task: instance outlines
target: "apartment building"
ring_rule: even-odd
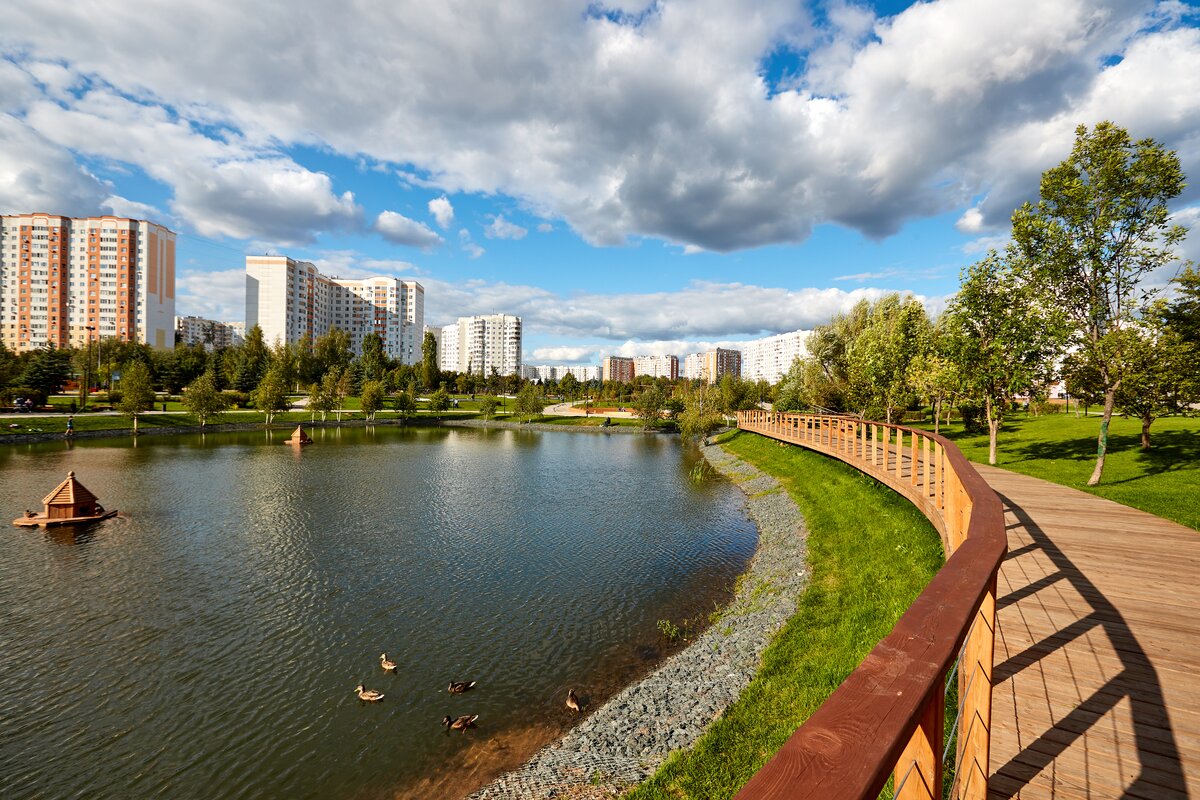
[[[607,356],[602,359],[601,366],[602,381],[633,382],[635,376],[634,358],[615,356]]]
[[[600,380],[600,367],[591,365],[587,366],[553,365],[523,365],[521,375],[527,380],[539,380],[545,382],[560,381],[568,374],[573,375],[577,382],[584,383]]]
[[[496,314],[460,317],[457,322],[440,328],[440,333],[434,333],[438,342],[439,368],[446,371],[467,372],[487,376],[492,374],[493,368],[500,375],[520,374],[523,338],[521,318],[513,315]]]
[[[179,344],[192,345],[203,345],[207,351],[236,346],[244,340],[244,323],[223,322],[194,316],[176,317],[175,343]]]
[[[175,288],[175,233],[153,222],[112,216],[77,218],[41,213],[0,216],[0,338],[11,350],[24,351],[34,348],[80,346],[93,339],[112,338],[145,343],[166,350],[174,346]]]
[[[739,344],[738,348],[741,353],[741,377],[746,380],[753,381],[763,380],[776,385],[788,371],[796,359],[807,357],[806,343],[809,331],[797,330]]]
[[[721,348],[715,350],[687,355],[684,360],[684,377],[693,380],[701,380],[711,385],[717,383],[727,374],[737,377],[741,376],[741,353],[737,350]]]
[[[335,327],[347,332],[355,354],[360,356],[363,337],[374,332],[382,338],[385,354],[405,364],[415,364],[421,359],[421,339],[424,328],[424,290],[420,283],[381,276],[362,279],[345,279],[323,275],[313,264],[294,260],[285,256],[247,256],[246,261],[246,327],[260,326],[267,344],[299,342],[306,333],[315,339]]]
[[[635,356],[634,361],[634,376],[648,375],[655,378],[664,377],[673,380],[679,378],[679,360],[677,356],[672,355],[656,356],[649,355],[645,356]]]

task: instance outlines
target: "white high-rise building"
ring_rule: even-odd
[[[371,332],[382,337],[385,354],[406,364],[415,364],[421,359],[421,343],[424,327],[424,290],[420,283],[383,276],[352,280],[324,276],[312,263],[299,262],[285,256],[248,256],[246,260],[247,287],[246,296],[246,327],[261,326],[266,344],[299,342],[306,333],[315,339],[335,327],[347,332],[354,352],[361,355],[362,339]]]
[[[493,369],[500,375],[520,374],[522,350],[522,322],[520,317],[502,314],[460,317],[456,323],[442,327],[439,346],[439,368],[446,371],[467,372],[487,376],[492,374]]]
[[[88,341],[109,338],[140,342],[162,349],[174,347],[175,289],[175,234],[163,226],[147,221],[111,216],[74,218],[51,214],[35,213],[0,216],[0,338],[8,348],[19,352],[41,347],[83,346]]]
[[[772,384],[778,383],[790,368],[795,359],[807,357],[806,341],[810,331],[799,330],[738,344],[738,349],[742,352],[741,367],[741,375],[743,379],[750,381],[764,380]]]
[[[527,380],[539,380],[544,382],[555,381],[560,381],[568,374],[572,375],[578,382],[583,383],[600,380],[600,367],[592,365],[584,366],[558,365],[523,365],[521,373],[522,377]]]
[[[207,319],[196,316],[176,317],[176,344],[203,345],[207,351],[235,346],[244,340],[244,323],[230,323]]]
[[[697,379],[702,380],[711,385],[717,383],[727,374],[737,377],[741,376],[741,353],[735,349],[717,348],[715,350],[687,355],[684,360],[684,377],[693,380]]]
[[[657,378],[661,376],[675,381],[679,376],[679,359],[673,355],[656,356],[652,355],[634,357],[634,377],[645,375]]]

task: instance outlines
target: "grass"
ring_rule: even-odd
[[[583,417],[575,416],[566,417],[546,416],[535,421],[542,424],[583,427],[601,427],[606,417],[600,416],[587,416]],[[611,426],[643,428],[643,422],[639,419],[616,418],[610,420]]]
[[[798,447],[783,447],[764,437],[741,433],[722,437],[728,450],[777,478],[796,502],[807,522],[811,583],[800,599],[797,611],[766,650],[760,670],[735,704],[709,729],[692,750],[673,755],[652,778],[628,795],[635,800],[731,797],[837,687],[893,625],[944,562],[940,541],[931,524],[907,501],[849,466]]]
[[[1200,418],[1168,417],[1156,421],[1151,429],[1151,450],[1140,449],[1140,420],[1114,416],[1110,428],[1109,448],[1101,484],[1095,487],[1085,486],[1095,464],[1099,417],[1076,417],[1072,412],[1034,416],[1019,411],[1005,421],[998,437],[997,466],[1081,490],[1154,514],[1200,530],[1200,507],[1193,499],[1200,497]],[[941,432],[957,444],[969,460],[987,464],[988,435],[965,434],[958,424]]]

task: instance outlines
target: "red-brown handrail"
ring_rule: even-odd
[[[942,749],[945,681],[959,654],[959,729],[953,797],[986,798],[990,739],[996,576],[1008,547],[1001,502],[952,442],[931,433],[901,426],[828,415],[788,414],[754,410],[738,412],[738,427],[833,456],[888,485],[914,503],[940,532],[947,557],[945,565],[862,663],[739,792],[735,800],[786,800],[877,797],[893,774],[898,798],[942,799]]]

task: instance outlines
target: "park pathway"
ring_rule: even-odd
[[[1005,510],[1010,550],[998,576],[991,766],[988,798],[1200,798],[1200,532],[1082,492],[997,468],[977,465],[978,471],[1001,497]],[[1200,502],[1200,498],[1179,497],[1179,502]]]

